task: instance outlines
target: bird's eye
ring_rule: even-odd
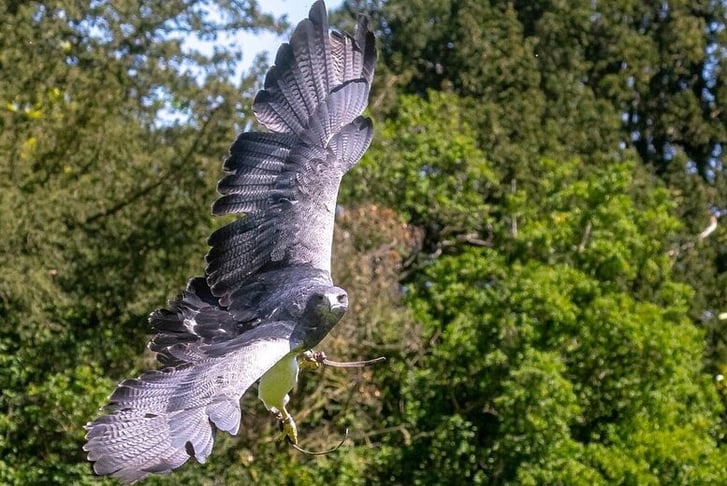
[[[337,297],[338,302],[341,303],[346,303],[347,301],[347,295],[345,294],[339,294]]]

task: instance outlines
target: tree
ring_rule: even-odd
[[[497,176],[477,147],[473,130],[463,117],[463,110],[456,96],[429,91],[429,101],[425,103],[417,96],[403,96],[394,116],[378,128],[378,136],[373,143],[378,154],[393,153],[400,155],[389,159],[389,163],[362,163],[350,176],[350,181],[342,187],[341,201],[374,199],[389,207],[396,208],[413,226],[425,229],[425,243],[427,247],[452,245],[459,239],[477,238],[486,230],[491,211],[486,197],[489,190],[497,184]],[[386,187],[400,188],[395,191],[381,191]]]
[[[238,85],[229,80],[241,50],[220,47],[210,56],[184,48],[183,37],[193,35],[209,40],[245,29],[274,27],[273,19],[261,15],[255,2],[94,2],[84,7],[71,2],[37,3],[6,2],[0,7],[4,20],[0,33],[0,208],[0,261],[4,262],[0,285],[0,389],[0,481],[11,485],[43,482],[76,483],[89,474],[81,447],[83,424],[91,418],[115,381],[141,364],[128,359],[142,350],[147,332],[146,314],[170,297],[170,289],[181,288],[188,276],[200,272],[205,238],[212,225],[204,201],[211,201],[221,158],[234,135],[233,119],[242,124],[248,119],[249,92],[255,73]]]
[[[384,384],[383,395],[400,397],[399,406],[385,405],[385,427],[399,427],[406,432],[382,437],[375,480],[417,484],[438,484],[450,482],[541,484],[546,483],[585,484],[621,482],[656,483],[713,482],[727,473],[719,458],[722,404],[701,362],[704,334],[687,318],[693,290],[676,280],[670,243],[681,227],[667,189],[655,179],[645,186],[643,170],[631,163],[614,162],[607,168],[590,167],[576,159],[567,162],[542,159],[542,179],[526,190],[514,184],[503,198],[486,247],[464,241],[422,258],[406,279],[406,301],[424,332],[419,345],[399,357],[410,365],[400,367]],[[409,155],[407,131],[420,127],[418,145],[453,130],[436,122],[413,124],[394,119],[386,123],[378,142],[384,150],[367,154],[361,174],[376,174],[403,168],[417,174]],[[407,190],[380,195],[415,220],[418,207],[406,204],[408,200],[431,200],[428,215],[447,211],[448,201],[430,197],[438,193],[436,184],[418,198]],[[409,121],[410,113],[442,113],[436,96],[434,101],[403,99],[400,119]],[[470,168],[488,163],[472,158],[466,161]],[[456,126],[462,128],[456,117],[441,117]],[[457,194],[458,198],[475,199],[474,194]],[[686,443],[691,454],[681,454]],[[416,193],[416,185],[404,186]]]
[[[363,5],[379,27],[381,52],[371,110],[377,118],[375,142],[366,157],[342,182],[333,272],[351,296],[351,312],[322,347],[333,357],[356,359],[387,355],[387,364],[354,372],[326,369],[304,375],[293,397],[303,446],[317,451],[331,447],[350,428],[346,446],[329,456],[305,457],[278,443],[274,420],[249,397],[243,403],[245,427],[237,438],[221,435],[207,465],[187,466],[173,476],[150,479],[150,484],[237,482],[272,484],[405,482],[410,483],[717,483],[727,474],[721,457],[727,396],[707,372],[727,371],[719,312],[727,311],[723,224],[707,238],[696,237],[708,223],[708,208],[724,209],[722,136],[724,11],[723,3],[545,2],[352,2],[340,12],[341,26]],[[11,484],[48,482],[77,484],[94,481],[81,449],[84,423],[92,417],[116,381],[152,364],[151,354],[136,357],[148,338],[146,315],[202,270],[203,243],[214,225],[208,211],[221,160],[235,132],[250,122],[249,101],[263,64],[237,84],[229,79],[240,47],[225,35],[239,29],[277,26],[250,2],[225,2],[96,2],[83,8],[63,1],[44,5],[5,2],[0,35],[0,262],[0,482]],[[215,37],[220,41],[211,56],[185,48],[185,36]]]
[[[345,4],[369,9],[376,17],[382,37],[379,112],[396,113],[400,91],[427,97],[427,90],[452,91],[460,98],[461,116],[476,133],[476,144],[500,175],[500,185],[505,188],[515,180],[523,190],[535,186],[541,177],[547,177],[540,162],[543,157],[562,160],[577,156],[587,164],[606,168],[616,160],[639,160],[644,166],[644,184],[650,184],[648,173],[655,173],[668,183],[682,224],[680,232],[674,235],[675,277],[696,289],[689,315],[709,330],[706,352],[713,372],[727,364],[726,324],[715,317],[727,307],[727,271],[723,227],[706,240],[697,238],[714,214],[722,215],[727,207],[725,179],[725,58],[727,8],[724,2],[631,2],[487,2],[478,0],[425,2],[396,1],[382,2],[351,1]]]

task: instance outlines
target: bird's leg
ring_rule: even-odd
[[[284,406],[282,410],[277,412],[277,419],[279,420],[281,429],[283,433],[282,440],[288,439],[291,444],[296,445],[298,442],[297,426],[293,418],[287,411]]]
[[[296,356],[297,353],[290,353],[274,365],[261,377],[258,389],[258,396],[268,410],[275,414],[280,423],[281,430],[283,431],[283,439],[287,438],[292,443],[297,443],[297,429],[295,423],[286,408],[289,398],[288,394],[295,384],[297,380],[299,366]]]

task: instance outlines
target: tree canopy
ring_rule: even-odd
[[[269,415],[250,397],[243,402],[243,427],[238,437],[219,436],[210,462],[147,481],[151,484],[254,482],[258,484],[381,483],[412,484],[601,484],[720,483],[727,477],[724,455],[727,390],[718,377],[727,373],[727,257],[725,161],[726,11],[725,2],[550,2],[350,0],[332,17],[331,24],[345,28],[359,11],[368,12],[377,28],[380,55],[371,106],[377,136],[362,162],[343,180],[334,246],[334,278],[352,298],[349,313],[322,346],[330,357],[356,359],[387,355],[387,364],[354,372],[330,369],[304,374],[290,404],[298,419],[303,447],[326,450],[351,429],[346,445],[328,456],[310,457],[285,449]],[[183,288],[187,278],[202,272],[206,236],[220,224],[208,212],[224,156],[236,133],[251,124],[250,99],[261,84],[262,59],[238,80],[235,75],[243,48],[234,39],[235,32],[287,28],[253,1],[93,2],[87,5],[60,0],[51,3],[3,2],[0,9],[0,209],[0,483],[96,483],[82,451],[83,424],[92,418],[117,381],[152,365],[151,353],[142,353],[149,334],[147,315]],[[189,46],[192,37],[216,42],[211,53]]]

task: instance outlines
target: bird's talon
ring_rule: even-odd
[[[297,445],[298,441],[297,427],[292,417],[291,415],[284,419],[281,417],[280,421],[283,433],[281,439],[281,440],[286,441],[286,440],[293,445]]]
[[[317,352],[311,351],[310,350],[303,353],[299,362],[299,367],[302,369],[319,369],[326,359],[325,353],[321,351]]]

